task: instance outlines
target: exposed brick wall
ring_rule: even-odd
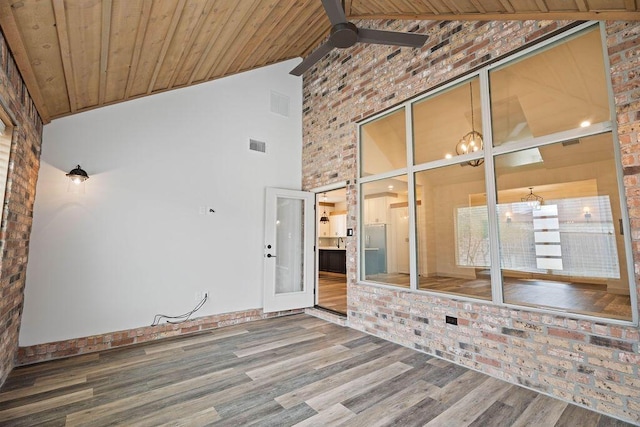
[[[17,360],[17,365],[24,365],[100,351],[167,338],[226,326],[235,325],[252,321],[300,313],[304,310],[293,310],[269,313],[265,313],[260,309],[248,310],[200,317],[186,322],[175,324],[164,323],[157,326],[150,326],[60,341],[19,348]]]
[[[303,187],[307,189],[347,180],[348,227],[355,229],[356,235],[347,241],[348,293],[348,320],[350,326],[384,338],[452,361],[509,381],[636,423],[640,423],[640,363],[638,327],[615,326],[558,315],[549,315],[501,307],[485,302],[462,302],[446,295],[438,296],[381,286],[357,284],[357,186],[353,184],[357,173],[357,137],[356,122],[431,89],[468,71],[571,24],[567,22],[407,22],[367,21],[360,25],[395,30],[415,29],[430,36],[427,45],[420,50],[368,45],[331,53],[305,76],[303,114]],[[640,273],[640,80],[640,22],[609,22],[606,27],[625,178],[624,182],[630,212],[636,275]],[[445,324],[445,314],[460,318],[457,327]]]
[[[18,336],[22,310],[26,268],[31,228],[42,137],[42,123],[4,39],[0,32],[0,103],[15,120],[15,125],[12,142],[8,177],[0,230],[0,384],[3,383],[13,366],[18,346]]]

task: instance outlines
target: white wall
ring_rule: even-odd
[[[24,346],[150,325],[156,313],[179,315],[195,307],[195,293],[209,290],[210,300],[195,316],[199,316],[262,307],[262,284],[265,186],[300,189],[302,137],[301,119],[302,79],[287,74],[300,60],[293,60],[223,79],[58,119],[45,127],[32,230],[20,343]],[[65,174],[79,163],[90,175],[84,194],[69,193]],[[271,90],[290,97],[289,119],[270,112]],[[249,138],[267,142],[267,154],[249,151]],[[201,214],[201,207],[214,207],[216,214]]]

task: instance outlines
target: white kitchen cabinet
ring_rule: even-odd
[[[364,206],[364,214],[365,224],[388,223],[388,209],[389,197],[375,197],[373,198],[365,199]]]
[[[346,237],[346,214],[337,214],[333,215],[330,215],[330,237]]]

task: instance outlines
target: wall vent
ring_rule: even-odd
[[[266,153],[266,142],[258,141],[259,140],[250,139],[249,142],[249,146],[250,150],[259,152]]]
[[[289,117],[289,105],[290,101],[288,96],[279,93],[271,90],[270,108],[270,112],[280,115],[284,117]]]

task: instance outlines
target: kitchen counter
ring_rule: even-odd
[[[320,250],[341,250],[343,251],[347,249],[344,247],[340,247],[340,248],[333,246],[328,246],[330,247],[325,246],[321,246],[317,248]]]

